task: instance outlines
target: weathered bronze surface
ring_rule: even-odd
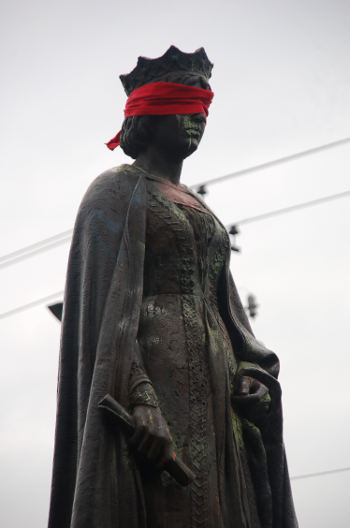
[[[121,147],[135,159],[135,163],[106,171],[92,183],[84,197],[77,216],[69,261],[62,327],[57,424],[49,528],[297,528],[282,439],[281,393],[277,378],[279,365],[277,357],[254,338],[229,271],[230,247],[228,234],[218,219],[198,197],[179,181],[183,160],[197,149],[206,124],[203,114],[190,115],[128,117],[123,124]],[[207,88],[212,66],[202,49],[197,54],[184,54],[172,46],[158,62],[142,59],[132,73],[122,79],[127,93],[147,82],[163,80]],[[133,416],[135,429],[131,439],[123,429],[107,422],[98,404],[108,392]],[[181,485],[166,470],[175,452],[197,477],[187,486]]]

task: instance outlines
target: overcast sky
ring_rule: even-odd
[[[188,53],[203,45],[215,66],[211,84],[216,96],[210,110],[206,133],[198,152],[185,162],[182,181],[188,185],[350,136],[350,3],[346,0],[255,0],[140,2],[63,0],[59,2],[2,0],[0,18],[2,80],[0,106],[2,202],[0,210],[2,255],[72,227],[79,203],[89,183],[103,170],[129,161],[119,148],[112,153],[103,144],[120,129],[125,98],[118,75],[132,70],[139,55],[157,57],[173,43]],[[280,356],[285,418],[285,439],[291,476],[349,467],[349,355],[348,336],[350,308],[349,241],[350,197],[316,207],[242,226],[237,242],[243,252],[232,254],[231,269],[243,298],[252,290],[261,306],[253,326],[257,336]],[[0,426],[0,525],[4,528],[45,528],[48,508],[55,414],[56,383],[60,327],[44,305],[1,319]],[[350,144],[300,160],[210,186],[207,202],[226,224],[264,212],[349,189]],[[63,289],[69,243],[1,270],[0,313]],[[350,515],[350,471],[321,477],[292,481],[296,506],[301,528],[348,528]]]

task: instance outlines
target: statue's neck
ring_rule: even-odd
[[[158,150],[155,150],[151,147],[138,156],[134,163],[135,166],[140,168],[146,172],[167,180],[176,185],[179,185],[181,173],[182,170],[183,160],[176,160],[170,159]]]

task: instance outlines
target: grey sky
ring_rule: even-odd
[[[103,144],[119,130],[126,96],[116,75],[132,70],[138,55],[160,56],[172,43],[189,52],[203,45],[214,64],[212,85],[215,95],[208,120],[207,131],[198,152],[184,164],[183,181],[188,185],[350,135],[350,4],[345,0],[272,0],[145,2],[136,0],[128,6],[126,2],[77,0],[54,2],[2,1],[1,6],[1,110],[2,240],[1,255],[72,227],[81,197],[91,180],[107,168],[129,161],[119,149],[111,153]],[[244,226],[237,242],[243,254],[233,254],[231,268],[243,298],[249,290],[256,294],[261,308],[253,326],[258,337],[277,352],[281,360],[281,379],[284,397],[285,437],[291,476],[350,465],[348,372],[350,363],[347,339],[350,313],[349,244],[348,233],[350,198]],[[0,385],[1,433],[0,525],[5,528],[44,528],[47,516],[54,428],[59,325],[43,306],[1,320],[2,362]],[[207,201],[225,223],[288,205],[349,189],[350,146],[345,146],[301,160],[211,186]],[[0,312],[63,289],[68,244],[2,270]],[[350,472],[293,482],[296,507],[302,528],[348,528]]]

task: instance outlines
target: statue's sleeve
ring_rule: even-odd
[[[239,296],[233,279],[229,270],[227,269],[226,279],[227,299],[227,307],[230,332],[237,358],[240,360],[239,369],[255,367],[259,371],[276,380],[279,372],[279,360],[275,353],[268,349],[259,341],[255,338]]]
[[[145,368],[139,344],[137,343],[133,350],[132,362],[131,362],[129,382],[128,395],[129,407],[130,411],[135,407],[140,405],[159,408],[159,403],[154,388]]]

